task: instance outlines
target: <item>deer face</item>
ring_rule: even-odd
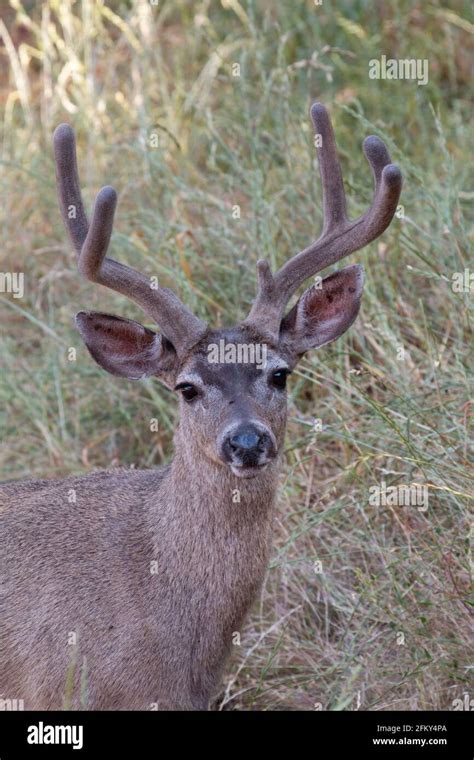
[[[105,187],[98,193],[90,226],[83,208],[76,162],[74,133],[68,125],[60,125],[55,132],[54,141],[59,196],[63,217],[78,256],[78,271],[88,279],[130,297],[162,328],[159,335],[136,322],[104,314],[80,312],[75,321],[93,358],[110,373],[134,379],[154,375],[181,395],[181,438],[186,446],[199,447],[212,461],[230,468],[238,476],[251,477],[269,466],[281,450],[286,418],[285,378],[305,352],[335,340],[352,324],[359,310],[364,273],[360,266],[349,266],[312,285],[285,316],[285,311],[290,298],[308,278],[375,239],[386,229],[396,210],[401,188],[401,175],[380,138],[372,136],[365,139],[364,150],[372,169],[375,185],[373,204],[363,216],[351,222],[347,217],[345,196],[332,125],[323,105],[314,103],[311,112],[315,131],[319,136],[318,158],[323,190],[324,227],[320,237],[272,274],[266,261],[258,261],[258,293],[247,319],[231,330],[214,331],[190,312],[168,288],[152,289],[150,281],[135,270],[106,257],[112,231],[117,195],[111,187]]]
[[[336,339],[351,325],[358,313],[363,285],[362,268],[352,265],[332,275],[307,290],[282,321],[276,343],[259,334],[254,327],[244,324],[228,330],[209,330],[183,359],[170,342],[136,322],[93,312],[78,314],[76,321],[90,353],[101,366],[113,374],[135,379],[153,374],[181,396],[181,441],[204,452],[208,458],[221,465],[228,466],[237,477],[253,477],[270,465],[282,450],[286,421],[286,380],[299,359],[309,349],[321,346]]]
[[[282,447],[286,420],[286,379],[291,369],[286,358],[248,330],[240,327],[229,330],[211,331],[183,365],[177,374],[175,388],[181,397],[181,440],[189,440],[217,464],[229,467],[237,477],[251,477],[264,470],[276,458]]]

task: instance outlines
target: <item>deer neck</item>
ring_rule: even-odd
[[[182,431],[178,429],[175,436],[175,454],[169,471],[168,488],[174,490],[171,500],[183,515],[189,518],[225,522],[227,527],[245,523],[255,527],[259,521],[264,521],[273,508],[277,485],[280,461],[276,460],[266,470],[251,478],[240,478],[233,474],[229,467],[213,460],[197,446],[193,446]]]
[[[228,467],[213,461],[187,438],[178,427],[175,436],[175,455],[159,490],[154,518],[157,537],[164,521],[173,526],[173,535],[181,557],[185,556],[188,572],[193,564],[198,575],[208,562],[214,565],[231,562],[232,558],[236,563],[251,567],[253,563],[266,560],[270,536],[278,477],[279,463],[276,459],[267,469],[252,478],[240,478],[234,475]]]
[[[272,521],[278,473],[277,463],[251,480],[238,478],[225,466],[217,463],[182,439],[178,430],[175,436],[175,457],[164,475],[148,512],[152,537],[151,556],[156,565],[155,574],[148,575],[146,609],[152,626],[156,626],[158,639],[167,641],[169,660],[174,658],[181,669],[185,666],[191,680],[193,693],[201,695],[204,706],[217,687],[219,675],[236,633],[240,636],[243,621],[263,582],[270,550]],[[188,649],[184,652],[182,642],[187,642]]]
[[[192,637],[205,630],[206,647],[215,652],[211,655],[202,651],[197,660],[215,657],[219,660],[230,641],[232,631],[240,630],[241,622],[258,592],[264,577],[269,557],[278,470],[277,461],[253,479],[237,478],[225,465],[221,466],[197,450],[193,451],[181,440],[178,430],[175,436],[176,454],[162,481],[148,515],[151,520],[152,557],[156,562],[157,576],[149,575],[151,594],[150,610],[168,605],[174,609],[181,626],[186,626]],[[153,577],[173,579],[166,586],[153,584]]]

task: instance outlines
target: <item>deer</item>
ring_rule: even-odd
[[[358,315],[363,287],[363,268],[353,264],[312,282],[289,309],[289,301],[310,277],[380,237],[396,213],[403,178],[382,140],[372,134],[362,144],[374,177],[373,204],[361,217],[350,221],[332,124],[325,106],[316,102],[311,108],[322,188],[323,226],[320,236],[273,273],[267,260],[257,261],[258,291],[247,318],[235,326],[213,329],[194,314],[167,287],[151,287],[151,278],[107,256],[118,194],[108,185],[97,194],[90,224],[81,198],[74,131],[67,123],[57,127],[53,138],[59,205],[75,252],[80,276],[132,299],[160,330],[156,332],[132,320],[96,311],[80,311],[74,320],[91,357],[110,374],[134,380],[153,376],[179,397],[180,420],[174,434],[174,456],[168,465],[155,469],[116,468],[53,480],[7,481],[0,489],[0,548],[3,592],[0,602],[0,692],[4,698],[23,699],[25,709],[160,710],[210,710],[217,697],[234,638],[263,587],[271,546],[279,472],[283,457],[287,410],[286,379],[307,351],[330,344],[348,330]],[[210,346],[264,345],[265,362],[209,361]]]

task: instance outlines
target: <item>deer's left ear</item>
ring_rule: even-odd
[[[300,356],[310,349],[319,347],[333,341],[342,335],[353,323],[359,311],[364,279],[363,268],[359,265],[352,265],[332,274],[320,282],[306,290],[295,305],[283,319],[280,331],[280,344],[292,353]]]

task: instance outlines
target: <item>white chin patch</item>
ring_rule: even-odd
[[[239,467],[232,465],[230,466],[232,471],[235,476],[242,478],[251,478],[256,476],[267,468],[267,464],[257,466],[251,467]]]

